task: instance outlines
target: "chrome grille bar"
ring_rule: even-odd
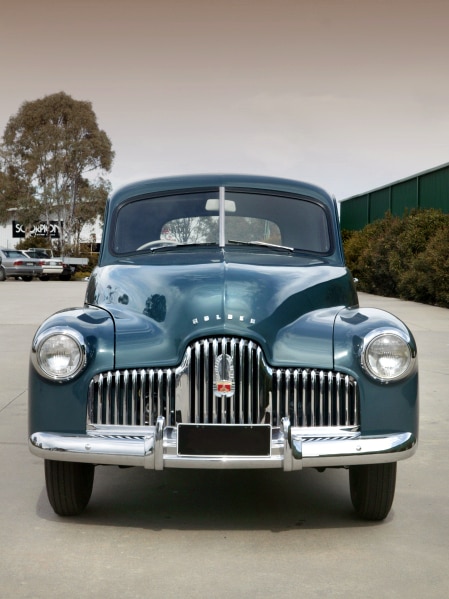
[[[283,417],[288,416],[292,426],[306,427],[359,426],[359,401],[357,383],[352,377],[344,373],[306,368],[271,368],[266,362],[261,348],[255,342],[244,339],[227,337],[199,340],[189,345],[179,368],[138,369],[110,371],[96,375],[92,380],[89,387],[87,422],[94,425],[137,426],[155,426],[158,416],[164,416],[167,426],[174,426],[179,422],[227,424],[251,424],[268,423],[279,427]],[[227,395],[214,390],[215,365],[218,357],[225,355],[231,360],[234,371],[234,391]]]

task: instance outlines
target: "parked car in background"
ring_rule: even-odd
[[[50,252],[41,248],[31,248],[26,250],[21,250],[23,254],[30,258],[37,259],[42,267],[42,274],[40,277],[41,280],[48,280],[51,278],[57,278],[61,280],[70,280],[71,276],[71,269],[69,265],[64,263],[61,259],[52,257],[51,250]]]
[[[62,262],[65,266],[66,270],[64,274],[68,274],[69,269],[71,274],[78,270],[83,270],[83,268],[88,266],[89,262],[89,259],[85,257],[69,256],[56,256],[51,248],[45,248],[44,250],[47,255],[48,259],[58,260]],[[42,248],[30,248],[31,251],[38,250],[42,251]]]
[[[1,265],[0,266],[0,281],[4,281],[8,277],[12,277],[26,281],[31,281],[33,277],[40,277],[42,274],[42,267],[38,260],[27,257],[23,253],[18,250],[5,248],[0,248]]]
[[[349,472],[349,489],[354,509],[363,519],[382,520],[389,513],[395,493],[396,463],[414,454],[418,436],[418,376],[416,343],[407,326],[388,312],[360,307],[353,279],[345,265],[335,200],[318,187],[292,180],[238,175],[189,176],[143,181],[117,191],[108,202],[99,263],[89,280],[84,306],[59,312],[41,324],[32,343],[29,388],[29,445],[32,453],[44,459],[47,495],[56,514],[67,516],[82,513],[91,495],[96,465],[138,466],[161,471],[166,468],[243,469],[277,468],[287,472],[310,468],[343,468]]]

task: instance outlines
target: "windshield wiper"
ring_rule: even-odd
[[[230,244],[244,245],[251,246],[257,246],[271,249],[279,251],[286,251],[292,253],[295,248],[286,246],[278,245],[260,241],[247,241],[231,240],[231,239],[227,241]]]
[[[136,249],[140,253],[147,253],[145,252],[154,253],[168,251],[175,249],[183,248],[204,247],[209,247],[214,246],[218,247],[217,243],[213,242],[203,243],[188,243],[176,242],[165,240],[157,241],[144,244]]]

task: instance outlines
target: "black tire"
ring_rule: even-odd
[[[0,268],[0,281],[5,281],[6,279],[6,274],[5,270],[1,265]]]
[[[69,281],[71,278],[71,274],[60,274],[59,276],[59,280],[64,281]]]
[[[32,281],[32,276],[26,275],[28,276],[22,276],[22,280],[28,282]]]
[[[49,279],[49,275],[42,275],[38,278],[42,281],[48,281]]]
[[[90,464],[45,460],[45,474],[47,493],[49,501],[55,513],[61,516],[72,516],[79,515],[86,507],[90,499],[92,491],[94,476],[94,465]]]
[[[357,514],[361,517],[368,520],[381,520],[385,519],[391,508],[394,498],[396,481],[397,463],[393,463],[353,466],[349,467],[350,489],[352,503]]]

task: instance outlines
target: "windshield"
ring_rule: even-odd
[[[28,256],[34,258],[38,258],[49,259],[50,255],[44,250],[36,249],[30,249],[25,252]]]
[[[220,188],[215,190],[206,190],[130,200],[119,208],[116,215],[112,249],[115,254],[125,254],[143,251],[159,251],[163,249],[188,245],[214,245],[223,247],[229,245],[253,245],[257,247],[269,247],[273,249],[296,250],[321,254],[328,254],[331,248],[327,215],[323,206],[314,200],[277,194],[269,191],[249,190],[244,191]]]

